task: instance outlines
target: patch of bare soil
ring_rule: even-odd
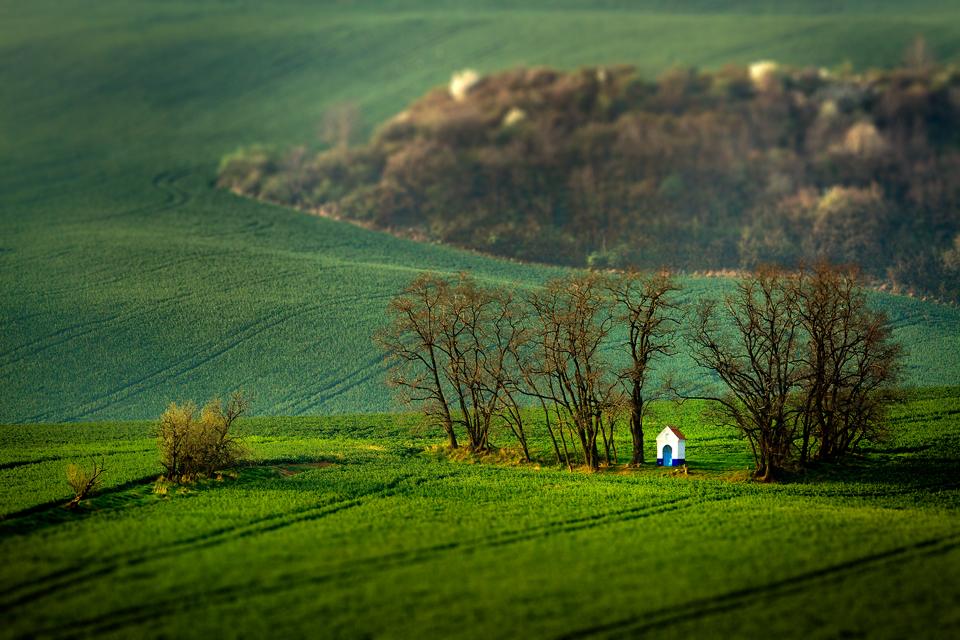
[[[325,461],[294,464],[272,465],[268,467],[275,470],[283,477],[287,477],[295,475],[311,469],[322,469],[338,465],[336,463]]]

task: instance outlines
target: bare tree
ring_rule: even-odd
[[[345,149],[354,141],[362,127],[363,122],[358,105],[354,102],[347,101],[334,104],[327,108],[318,132],[321,140],[328,143],[332,147],[340,150]]]
[[[546,430],[551,440],[558,464],[564,464],[572,471],[570,456],[562,431],[555,430],[550,411],[555,409],[550,391],[553,380],[547,373],[547,367],[537,360],[544,351],[543,341],[539,340],[533,328],[528,328],[525,332],[524,338],[518,342],[518,348],[513,357],[513,361],[517,374],[511,387],[510,397],[513,402],[521,395],[534,398],[539,402],[544,416]],[[516,411],[519,415],[519,405]],[[561,442],[563,447],[561,453]]]
[[[441,426],[447,434],[451,448],[458,448],[456,427],[462,425],[471,451],[486,451],[490,446],[490,432],[493,421],[499,416],[504,417],[526,448],[520,408],[516,401],[514,379],[509,370],[516,359],[524,333],[521,320],[514,308],[515,299],[512,293],[502,290],[482,287],[469,275],[461,273],[454,279],[427,273],[419,276],[388,306],[393,318],[391,324],[377,334],[377,340],[396,365],[392,382],[401,390],[401,399],[420,408],[431,423]]]
[[[575,436],[582,452],[585,465],[592,470],[599,469],[600,457],[596,442],[606,428],[613,435],[612,429],[620,403],[617,391],[618,383],[602,350],[614,324],[607,284],[602,276],[591,273],[554,279],[528,297],[533,313],[532,330],[536,356],[529,362],[528,375],[539,380],[537,387],[547,409],[553,409],[559,426],[564,450],[567,445],[562,435],[564,426]]]
[[[489,436],[492,423],[503,403],[508,381],[505,374],[512,341],[520,335],[520,326],[512,316],[508,297],[501,292],[481,287],[470,276],[460,273],[454,286],[450,288],[445,321],[441,326],[439,346],[448,364],[445,371],[446,379],[454,393],[461,418],[459,422],[465,427],[471,451],[485,451],[490,448]]]
[[[803,355],[802,404],[802,430],[799,461],[803,464],[813,457],[821,461],[835,460],[852,453],[863,439],[881,439],[885,431],[887,408],[899,398],[891,388],[901,380],[904,350],[901,344],[892,341],[891,329],[885,313],[869,308],[865,290],[866,276],[856,265],[836,265],[824,259],[811,265],[805,265],[799,287],[799,314],[808,341]]]
[[[646,384],[652,363],[664,356],[675,354],[674,334],[680,321],[672,313],[678,308],[671,294],[682,289],[668,271],[647,273],[631,270],[610,279],[610,291],[617,305],[616,320],[627,329],[626,348],[630,357],[629,365],[619,376],[629,395],[630,421],[633,449],[630,466],[638,466],[644,463],[643,419],[646,407]]]
[[[526,461],[531,461],[523,407],[520,401],[522,397],[531,395],[525,386],[524,367],[531,348],[530,332],[525,321],[526,309],[523,299],[517,296],[514,290],[497,289],[491,293],[495,298],[494,313],[491,319],[490,338],[492,353],[491,366],[488,370],[492,378],[496,380],[501,392],[501,401],[499,411],[499,417],[514,435],[520,444]]]
[[[393,363],[391,383],[400,390],[400,398],[403,403],[418,406],[431,424],[441,427],[448,438],[449,446],[454,449],[459,447],[447,395],[447,388],[441,381],[442,369],[445,365],[439,343],[445,316],[450,284],[448,279],[429,273],[422,273],[388,304],[388,313],[391,317],[390,324],[376,333],[375,339]]]
[[[736,293],[727,296],[721,301],[705,298],[695,309],[691,325],[685,329],[685,338],[696,363],[716,375],[729,390],[721,396],[708,398],[714,401],[718,417],[740,431],[750,441],[755,463],[755,476],[767,481],[773,480],[789,459],[796,429],[797,411],[792,401],[801,381],[800,358],[803,341],[801,322],[798,316],[796,278],[776,266],[762,265],[736,282]]]
[[[904,64],[908,69],[922,71],[929,71],[934,65],[936,61],[934,54],[928,45],[924,36],[918,33],[913,39],[907,48],[904,53]]]

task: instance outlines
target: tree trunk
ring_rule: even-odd
[[[454,431],[452,427],[448,425],[445,425],[445,429],[447,432],[449,439],[449,445],[451,449],[458,449],[458,444],[457,439]]]
[[[582,427],[577,427],[577,434],[580,441],[582,450],[584,455],[584,464],[592,471],[599,471],[599,453],[596,444],[596,435],[594,432],[593,437],[588,436],[587,428]]]
[[[642,421],[643,399],[638,384],[634,382],[631,407],[630,427],[633,443],[633,449],[632,458],[629,466],[636,467],[645,464],[644,453],[644,443],[642,427]]]
[[[809,457],[810,429],[805,418],[803,421],[803,428],[802,441],[799,464],[806,467]]]
[[[772,465],[769,461],[765,466],[764,472],[762,480],[765,483],[773,482],[776,478],[776,470],[773,464]]]
[[[563,460],[562,460],[559,446],[550,422],[549,411],[545,403],[541,398],[541,405],[543,409],[545,418],[545,424],[555,450],[555,453],[557,457],[557,465],[562,464]]]
[[[611,450],[612,432],[610,437],[608,440],[604,425],[599,421],[598,426],[603,441],[605,452],[605,459],[608,466],[611,464]]]

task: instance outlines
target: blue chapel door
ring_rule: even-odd
[[[673,466],[672,451],[672,447],[669,445],[664,445],[663,450],[663,466]]]

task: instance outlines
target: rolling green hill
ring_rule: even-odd
[[[651,74],[676,64],[709,66],[768,58],[792,64],[882,66],[897,64],[913,36],[922,32],[940,60],[956,60],[960,49],[960,19],[951,2],[912,3],[908,11],[891,2],[833,3],[685,2],[653,2],[625,10],[626,3],[564,3],[559,11],[544,11],[545,3],[467,3],[145,2],[111,0],[83,3],[13,0],[0,5],[0,394],[0,423],[146,419],[156,416],[167,401],[248,388],[257,394],[259,414],[343,413],[391,409],[380,382],[384,367],[368,341],[385,301],[419,269],[471,269],[481,278],[535,283],[552,271],[502,262],[435,246],[424,246],[215,191],[211,185],[219,158],[242,144],[316,144],[314,132],[327,106],[345,100],[357,101],[370,128],[465,66],[484,71],[541,63],[561,67],[628,62]],[[881,297],[911,352],[911,384],[928,385],[960,383],[960,315],[957,310],[903,298]],[[717,280],[688,280],[688,296],[716,289]]]

